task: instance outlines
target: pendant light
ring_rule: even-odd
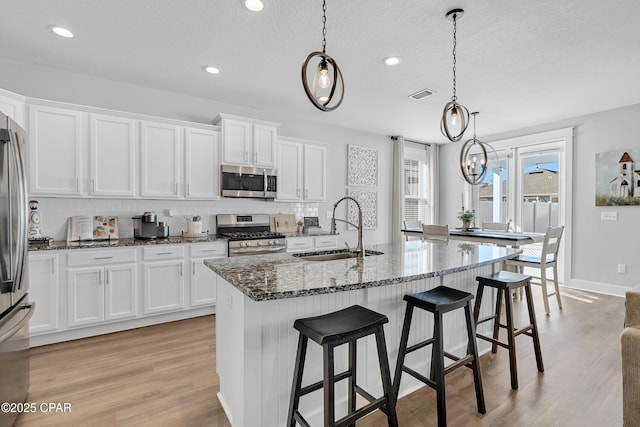
[[[460,166],[463,177],[470,185],[477,185],[483,180],[487,172],[488,163],[487,144],[482,142],[476,138],[476,129],[475,125],[478,112],[474,112],[470,114],[473,116],[474,128],[473,138],[464,142],[460,152]]]
[[[469,113],[467,108],[457,102],[456,89],[456,47],[457,41],[456,36],[457,24],[457,20],[461,18],[464,12],[464,9],[453,9],[446,14],[446,18],[453,21],[453,95],[450,102],[445,105],[441,121],[441,131],[443,135],[453,142],[460,141],[467,128],[469,121]]]
[[[308,55],[302,66],[302,83],[307,96],[314,106],[321,110],[326,112],[334,110],[341,104],[344,94],[344,87],[342,75],[338,66],[334,59],[329,56],[326,52],[326,0],[323,0],[323,33],[322,52],[313,52]],[[310,66],[314,69],[313,73],[309,73]],[[311,80],[309,76],[314,76]]]

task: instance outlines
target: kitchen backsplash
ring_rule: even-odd
[[[215,234],[215,215],[232,213],[243,214],[255,214],[259,213],[276,214],[281,213],[294,214],[300,219],[305,216],[320,216],[320,225],[327,230],[330,222],[326,219],[324,204],[314,203],[306,203],[278,202],[248,199],[239,199],[225,198],[215,201],[138,200],[134,199],[89,199],[34,197],[39,203],[39,211],[41,219],[41,227],[43,235],[58,240],[66,240],[68,217],[78,215],[114,215],[118,217],[119,234],[121,238],[133,237],[133,222],[132,217],[150,211],[156,212],[159,221],[167,221],[170,228],[170,236],[180,236],[182,231],[187,231],[187,223],[184,217],[198,215],[202,216],[202,223],[203,231],[208,230],[210,234]],[[169,210],[172,210],[173,217],[169,217]]]

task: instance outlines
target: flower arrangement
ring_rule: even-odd
[[[470,223],[475,217],[475,212],[470,210],[464,210],[459,212],[458,213],[458,219],[462,221],[464,223]]]

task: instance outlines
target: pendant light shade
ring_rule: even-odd
[[[446,14],[446,18],[453,21],[453,94],[450,101],[445,105],[441,120],[441,132],[446,138],[453,142],[460,141],[469,124],[469,113],[467,108],[457,102],[456,89],[456,49],[457,41],[456,36],[457,24],[457,20],[461,18],[464,12],[464,9],[453,9]]]
[[[472,114],[474,121],[474,133],[473,138],[464,142],[460,152],[460,166],[463,177],[469,184],[474,185],[481,183],[487,173],[488,161],[488,157],[487,150],[488,144],[482,142],[476,138],[475,125],[475,120],[478,112],[473,112]]]
[[[301,72],[302,82],[306,95],[315,107],[326,112],[334,110],[341,104],[344,94],[344,86],[342,74],[335,60],[326,53],[326,1],[323,1],[323,47],[322,52],[316,51],[308,55],[302,66]]]

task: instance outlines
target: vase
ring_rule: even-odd
[[[467,229],[469,229],[471,226],[471,221],[463,221],[463,225],[462,228]]]

